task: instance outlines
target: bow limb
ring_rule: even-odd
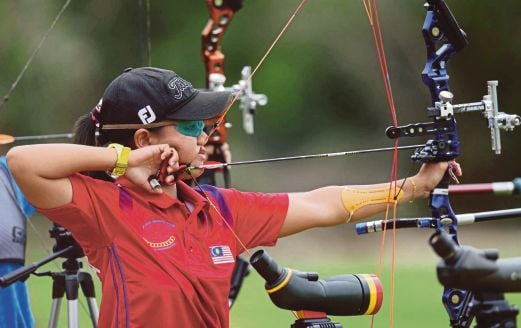
[[[242,7],[242,0],[223,1],[207,0],[207,5],[210,17],[202,32],[202,45],[201,54],[205,69],[205,73],[206,86],[209,90],[216,91],[221,91],[225,90],[224,84],[226,80],[224,65],[224,61],[225,57],[221,50],[221,45],[223,36],[237,11]],[[210,135],[207,145],[210,152],[209,160],[223,162],[230,161],[231,154],[227,146],[227,125],[223,120],[223,124],[216,127],[214,132]],[[201,178],[204,183],[215,185],[215,172],[207,170]],[[222,168],[225,186],[227,188],[231,186],[231,180],[228,168]],[[212,127],[212,121],[207,121],[206,125]]]
[[[213,91],[222,91],[227,90],[232,91],[234,96],[223,113],[214,124],[210,121],[206,122],[207,128],[209,127],[207,148],[211,153],[208,160],[226,163],[231,162],[231,154],[227,141],[227,132],[226,115],[236,101],[239,100],[243,116],[243,125],[246,133],[253,134],[253,117],[257,106],[264,106],[267,102],[267,96],[253,92],[251,80],[253,76],[293,20],[305,1],[301,1],[300,5],[252,72],[250,67],[246,66],[242,69],[240,82],[229,89],[225,87],[224,55],[221,50],[222,38],[234,15],[242,6],[242,0],[207,0],[210,18],[202,32],[202,49],[201,54],[206,72],[206,87]],[[251,252],[240,239],[219,210],[200,186],[199,182],[214,185],[216,185],[215,170],[206,170],[201,177],[197,180],[192,177],[193,183],[197,185],[211,206],[219,215],[222,221],[227,225],[237,241],[251,257]],[[243,277],[246,273],[247,262],[238,257],[233,273],[231,289],[228,302],[231,307],[241,286]],[[229,170],[228,166],[223,166],[220,170],[223,174],[226,189],[231,186]]]

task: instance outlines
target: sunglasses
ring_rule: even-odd
[[[204,121],[202,120],[192,120],[188,121],[179,121],[175,124],[176,128],[177,131],[186,136],[194,137],[198,137],[203,131],[205,127]]]

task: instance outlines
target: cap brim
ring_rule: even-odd
[[[225,111],[232,97],[232,93],[227,91],[217,92],[198,90],[197,94],[179,109],[173,113],[167,114],[165,118],[180,120],[204,120],[217,117]]]

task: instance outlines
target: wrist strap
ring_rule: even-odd
[[[110,175],[111,175],[112,178],[116,179],[119,177],[124,175],[128,166],[128,163],[131,150],[129,147],[124,147],[123,145],[115,143],[113,143],[108,145],[108,148],[113,148],[116,150],[117,154],[117,161],[115,166]]]

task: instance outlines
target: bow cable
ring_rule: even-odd
[[[209,139],[214,133],[217,129],[223,122],[227,114],[233,105],[239,98],[241,94],[250,82],[253,76],[257,71],[266,59],[271,52],[274,47],[279,41],[283,35],[287,30],[295,18],[302,8],[306,1],[307,0],[301,0],[300,4],[297,7],[287,22],[267,50],[253,70],[248,76],[244,83],[241,84],[239,89],[234,95],[224,111],[221,115],[208,134]]]
[[[27,61],[19,74],[13,83],[8,91],[4,96],[2,102],[0,102],[0,110],[4,105],[8,101],[11,94],[17,86],[19,82],[31,64],[34,58],[42,47],[51,31],[52,31],[64,12],[70,4],[71,0],[66,0],[64,4],[61,9],[56,16],[50,26],[41,39],[39,43]]]
[[[216,132],[217,128],[221,125],[230,109],[237,100],[244,89],[262,64],[266,59],[271,52],[274,47],[279,41],[283,35],[287,30],[295,18],[302,8],[306,1],[307,0],[301,0],[301,1],[282,29],[267,50],[246,80],[246,83],[241,84],[240,88],[229,103],[213,127],[208,134],[208,139]],[[210,204],[211,207],[215,209],[221,218],[222,221],[226,222],[226,221],[220,212],[203,190],[203,194],[205,198]],[[241,240],[235,233],[233,229],[226,223],[234,235],[237,241],[243,246],[245,250],[250,256],[252,255]],[[198,187],[199,185],[194,177],[190,175],[193,181]]]
[[[223,123],[227,114],[233,105],[239,98],[241,94],[250,83],[253,76],[271,52],[274,47],[286,31],[302,8],[306,1],[307,0],[301,0],[301,1],[287,22],[277,36],[253,70],[244,81],[244,83],[241,83],[239,88],[229,103],[212,128],[208,133],[208,139],[212,136]],[[220,212],[210,199],[206,193],[199,187],[205,198],[213,209],[217,212],[221,219],[226,224],[237,240],[248,254],[251,256],[251,252],[245,246],[233,229],[224,218]],[[188,172],[196,185],[199,186],[199,185],[195,178]],[[297,314],[292,310],[293,315],[298,318]]]
[[[20,72],[0,103],[0,111],[8,101],[12,92],[17,88],[18,84],[32,63],[35,57],[43,46],[52,30],[53,30],[65,11],[71,3],[71,0],[66,0],[49,27],[40,40],[38,44],[24,65]],[[14,137],[9,135],[0,134],[0,145],[7,144],[20,140],[32,140],[31,136]],[[39,241],[48,254],[51,255],[51,253],[47,248],[42,235],[31,221],[32,220],[26,220],[35,233]],[[69,138],[68,134],[63,134],[59,135],[48,135],[37,139],[57,138]],[[59,266],[55,263],[56,266],[59,270]]]
[[[394,101],[391,86],[389,70],[387,64],[385,49],[382,36],[377,5],[376,0],[362,0],[363,5],[369,21],[379,64],[381,74],[385,89],[387,100],[394,126],[398,125]],[[390,312],[389,326],[393,328],[395,276],[395,256],[396,234],[395,220],[397,216],[397,199],[398,193],[397,189],[398,155],[398,143],[395,139],[395,148],[393,154],[392,165],[390,175],[390,183],[388,197],[390,201],[393,194],[393,227],[391,255],[391,261]],[[386,229],[384,229],[381,237],[380,256],[378,266],[378,276],[382,275],[383,260],[385,249]],[[385,220],[389,219],[391,202],[388,202],[385,214]],[[374,316],[373,314],[371,325],[374,326]]]

